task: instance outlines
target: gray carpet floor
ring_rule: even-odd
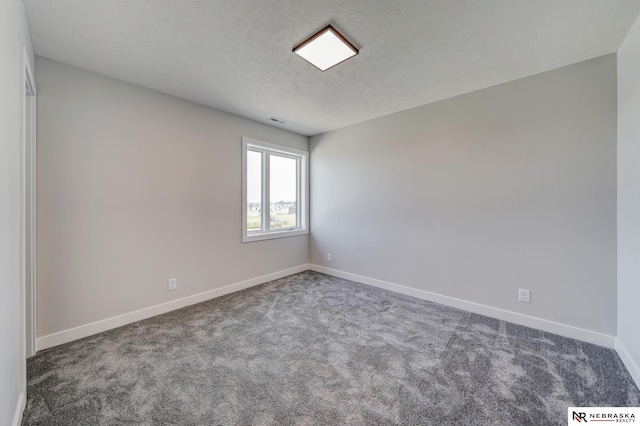
[[[470,424],[493,425],[566,425],[568,406],[640,406],[640,393],[614,350],[312,272],[305,272],[43,351],[28,360],[28,399],[22,425],[447,425]]]

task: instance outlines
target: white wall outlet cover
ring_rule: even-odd
[[[332,261],[332,257],[331,253],[328,253],[327,255],[327,259],[330,263]]]
[[[177,279],[175,278],[173,278],[168,280],[168,290],[175,290],[177,286]]]
[[[519,301],[521,302],[530,303],[530,291],[525,289],[519,289]]]

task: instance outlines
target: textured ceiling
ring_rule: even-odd
[[[638,0],[310,0],[24,0],[35,51],[39,55],[266,123],[271,115],[289,121],[289,125],[274,125],[308,136],[617,51],[640,11]],[[294,46],[330,22],[361,50],[358,56],[323,73],[290,51]]]

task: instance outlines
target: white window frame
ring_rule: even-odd
[[[309,200],[308,196],[309,186],[309,153],[306,151],[253,139],[248,137],[242,137],[242,242],[249,242],[309,234]],[[297,159],[297,195],[298,199],[296,203],[297,215],[299,225],[293,228],[282,229],[278,228],[273,230],[269,229],[270,219],[270,203],[269,184],[270,166],[269,157],[270,153],[285,157]],[[263,153],[262,159],[262,203],[261,212],[263,229],[258,231],[247,231],[247,213],[248,209],[247,196],[247,151],[258,151]]]

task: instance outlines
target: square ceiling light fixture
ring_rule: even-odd
[[[322,71],[324,71],[358,54],[358,49],[336,30],[330,25],[324,28],[301,43],[294,48],[293,52],[297,54]]]

